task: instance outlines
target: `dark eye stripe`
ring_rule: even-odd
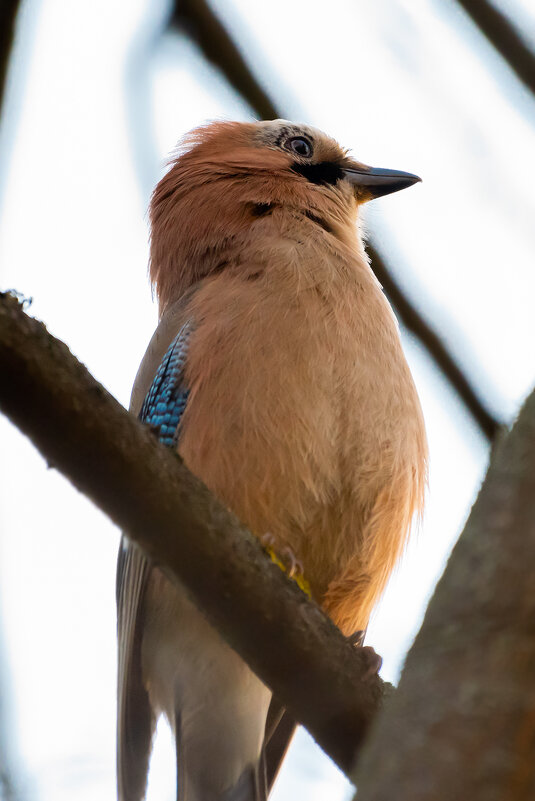
[[[298,162],[294,162],[292,166],[293,171],[301,175],[314,184],[326,184],[333,185],[343,177],[343,169],[338,165],[333,163],[325,162],[314,164],[305,164]]]

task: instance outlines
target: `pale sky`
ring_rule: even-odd
[[[510,421],[535,379],[534,248],[535,103],[451,0],[332,0],[328,3],[214,1],[271,93],[290,117],[321,127],[369,164],[417,172],[423,184],[368,205],[367,225],[389,256],[396,273],[481,387],[499,417]],[[25,4],[0,140],[0,285],[34,297],[31,313],[46,323],[124,405],[157,317],[147,278],[147,206],[149,193],[163,170],[168,152],[188,129],[212,118],[250,119],[250,112],[183,36],[156,37],[167,3],[118,0],[28,0]],[[10,742],[22,778],[25,801],[60,801],[115,797],[115,561],[119,532],[38,455],[29,442],[0,417],[1,466],[0,619],[9,688]],[[367,640],[384,657],[383,678],[394,679],[419,624],[429,596],[472,503],[486,466],[487,446],[421,348],[403,334],[404,344],[423,405],[432,455],[426,516],[372,621]],[[351,788],[303,732],[286,762],[273,801],[299,798],[340,800],[351,796]],[[148,801],[174,798],[172,751],[165,734],[155,756]],[[530,0],[499,3],[519,15],[528,37],[535,41],[535,13]]]

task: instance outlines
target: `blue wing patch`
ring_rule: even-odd
[[[177,446],[180,422],[186,406],[189,391],[184,382],[184,367],[188,350],[188,343],[192,325],[188,322],[181,329],[169,347],[157,371],[150,388],[146,396],[139,416],[142,422],[146,423],[157,431],[159,439],[164,445],[171,447]]]

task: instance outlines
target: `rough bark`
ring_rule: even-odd
[[[511,433],[498,443],[486,478],[465,528],[430,603],[420,632],[411,650],[398,688],[371,732],[358,766],[358,801],[458,801],[532,801],[535,797],[535,392],[528,398]]]
[[[0,408],[31,439],[51,465],[60,470],[138,544],[172,579],[182,581],[207,617],[297,719],[305,725],[320,745],[344,771],[348,773],[370,722],[380,704],[385,685],[371,670],[367,651],[352,646],[316,604],[312,603],[269,559],[257,540],[238,522],[185,467],[178,456],[160,444],[149,429],[127,412],[41,323],[27,316],[12,295],[0,295]]]

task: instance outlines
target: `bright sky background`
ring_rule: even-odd
[[[368,206],[367,225],[385,246],[397,274],[482,388],[499,417],[510,421],[535,379],[534,248],[535,103],[451,0],[336,0],[302,3],[217,0],[214,5],[240,40],[255,69],[288,116],[322,127],[367,163],[417,172],[425,183]],[[183,36],[157,36],[168,5],[140,0],[27,0],[24,5],[0,141],[0,285],[33,297],[32,313],[69,347],[122,403],[127,405],[132,379],[157,320],[146,272],[148,196],[178,138],[192,126],[217,117],[248,119],[251,113]],[[9,721],[9,746],[20,773],[24,801],[60,801],[115,797],[115,561],[119,532],[38,455],[29,442],[0,417],[0,649],[4,651]],[[423,403],[431,450],[430,490],[424,523],[374,617],[367,640],[384,656],[383,678],[395,679],[434,585],[468,512],[486,465],[487,447],[421,349],[405,335],[404,344]],[[303,732],[296,740],[273,799],[348,799],[352,789]],[[149,799],[174,798],[171,746],[165,736],[156,754]],[[535,13],[531,0],[500,1],[522,23],[526,37],[535,42]]]

